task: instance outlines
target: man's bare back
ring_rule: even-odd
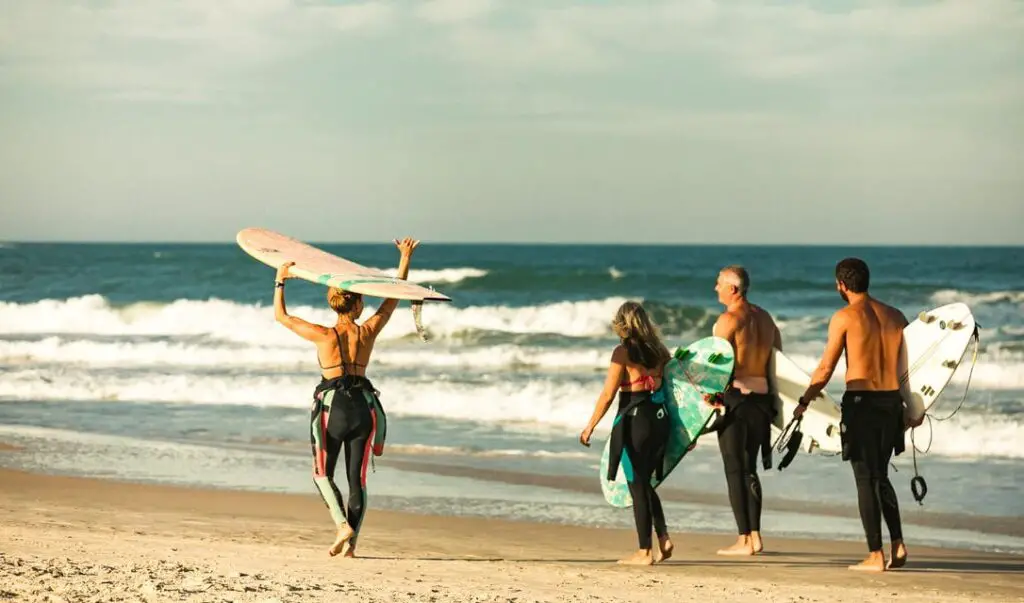
[[[850,305],[836,313],[835,319],[840,322],[845,332],[845,349],[847,364],[846,381],[848,390],[873,391],[894,391],[900,389],[900,359],[903,343],[903,329],[909,323],[899,310],[870,297],[866,297],[861,301]]]
[[[745,303],[729,309],[721,316],[715,326],[715,334],[728,340],[732,343],[736,351],[734,369],[734,379],[740,389],[749,389],[758,393],[767,393],[766,380],[773,347],[781,348],[781,337],[771,315],[755,304]]]
[[[849,567],[857,571],[879,572],[904,566],[908,557],[903,538],[897,496],[888,477],[888,465],[892,454],[902,452],[905,425],[918,426],[923,418],[906,419],[905,410],[909,398],[906,383],[901,388],[900,379],[907,365],[903,332],[908,320],[896,309],[869,296],[870,270],[862,259],[849,257],[836,264],[836,290],[848,305],[834,314],[829,324],[828,337],[823,355],[794,413],[794,417],[802,417],[809,403],[817,397],[828,383],[841,357],[845,354],[847,362],[846,380],[847,388],[841,405],[842,419],[843,460],[849,460],[854,473],[860,515],[870,553],[865,560]],[[881,523],[883,516],[890,532],[891,555],[887,564],[882,548]]]
[[[749,277],[743,267],[731,266],[722,270],[719,274],[715,289],[718,294],[718,299],[726,308],[714,325],[713,334],[729,341],[735,350],[734,376],[734,386],[742,392],[763,394],[769,392],[768,379],[773,347],[782,350],[781,335],[770,314],[760,307],[749,302],[746,297],[746,291],[749,284]]]

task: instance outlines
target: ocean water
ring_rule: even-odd
[[[788,355],[809,373],[824,345],[828,317],[843,304],[834,289],[834,263],[849,254],[863,257],[872,267],[872,293],[913,317],[922,310],[959,300],[969,304],[982,328],[980,353],[967,388],[970,353],[932,412],[940,418],[954,410],[966,392],[964,407],[953,418],[917,429],[918,464],[930,487],[923,508],[910,498],[911,453],[895,458],[893,478],[908,522],[908,538],[922,542],[1024,552],[1020,490],[1024,466],[1024,248],[906,248],[433,245],[427,242],[416,253],[410,278],[452,295],[453,304],[428,304],[423,315],[431,342],[419,342],[405,302],[379,339],[369,373],[389,414],[389,447],[370,479],[371,505],[424,512],[469,514],[595,525],[631,526],[631,512],[608,508],[599,494],[596,465],[611,418],[603,420],[592,449],[581,448],[575,438],[591,414],[615,340],[609,328],[614,311],[627,298],[644,302],[672,348],[707,335],[719,311],[713,288],[719,267],[741,262],[752,275],[751,299],[776,316]],[[309,474],[307,419],[312,390],[319,378],[314,348],[272,320],[273,270],[250,258],[234,245],[99,245],[3,243],[0,247],[0,440],[18,448],[0,454],[0,465],[52,472],[160,482],[315,493]],[[809,536],[824,532],[860,540],[852,473],[837,457],[801,455],[788,470],[764,472],[765,532]],[[716,442],[708,437],[668,480],[672,529],[733,533]],[[320,286],[293,279],[286,290],[289,312],[323,324],[334,322]],[[369,266],[391,268],[398,258],[391,245],[322,245],[325,249]],[[968,519],[956,529],[938,528],[928,514],[951,514]],[[828,390],[842,393],[842,364]],[[808,512],[803,503],[827,506]],[[377,300],[367,298],[367,316]]]

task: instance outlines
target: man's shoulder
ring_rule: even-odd
[[[775,321],[770,313],[762,307],[756,304],[751,303],[750,306],[754,314],[758,319],[774,325]]]
[[[896,307],[872,297],[871,300],[877,310],[880,310],[888,316],[891,320],[898,321],[907,322],[904,314]]]
[[[845,325],[856,318],[858,311],[855,307],[848,305],[834,312],[830,318],[829,323],[831,325]]]
[[[740,317],[735,311],[729,310],[724,310],[719,316],[716,322],[717,324],[726,325],[732,325],[737,323],[740,321]]]

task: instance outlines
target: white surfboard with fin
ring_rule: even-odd
[[[451,301],[451,298],[433,289],[391,276],[381,271],[366,267],[324,251],[306,243],[271,230],[259,228],[246,228],[237,233],[236,242],[248,254],[263,263],[276,268],[287,262],[296,262],[289,271],[295,276],[308,281],[374,297],[408,300],[412,302],[417,329],[421,337],[425,339],[420,312],[424,301]]]
[[[947,385],[960,364],[971,341],[978,341],[975,321],[969,307],[962,303],[953,303],[923,312],[904,329],[907,354],[908,371],[901,376],[901,381],[909,378],[910,399],[905,412],[908,418],[920,418],[930,409]],[[841,452],[839,404],[826,392],[822,392],[805,413],[800,429],[804,436],[800,447],[807,453],[816,449],[826,452]],[[798,400],[810,383],[810,377],[782,353],[775,350],[775,373],[778,390],[776,405],[777,414],[772,426],[782,431],[791,419]]]
[[[919,419],[930,409],[947,385],[960,364],[971,342],[975,341],[975,353],[977,352],[978,338],[977,324],[970,309],[965,303],[952,303],[923,312],[904,329],[907,352],[910,397],[906,414],[910,418]]]

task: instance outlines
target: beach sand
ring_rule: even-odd
[[[333,534],[327,510],[314,494],[302,495],[212,490],[0,471],[0,600],[29,601],[426,601],[430,602],[495,601],[505,602],[558,601],[856,602],[897,599],[910,602],[1024,601],[1024,561],[1023,557],[917,547],[910,542],[911,562],[906,568],[878,575],[864,575],[844,569],[865,555],[863,543],[776,539],[766,534],[766,555],[738,560],[721,559],[712,552],[731,541],[730,536],[675,533],[675,558],[652,568],[621,567],[613,561],[635,549],[635,535],[631,530],[599,529],[475,518],[443,517],[381,511],[371,508],[363,528],[358,559],[329,558],[325,552]]]

